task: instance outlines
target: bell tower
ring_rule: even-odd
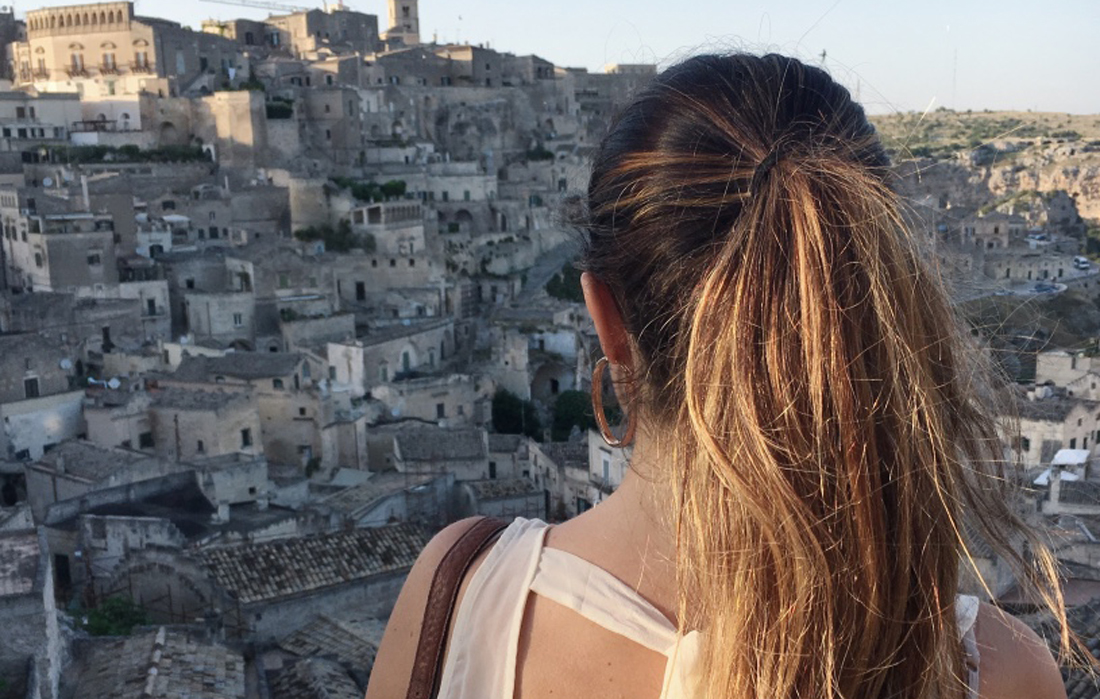
[[[418,0],[388,0],[388,10],[389,28],[386,33],[386,38],[391,40],[400,38],[407,47],[420,44],[420,28],[418,6]]]

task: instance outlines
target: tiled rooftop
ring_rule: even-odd
[[[249,399],[240,393],[217,391],[191,390],[176,388],[167,388],[156,391],[152,402],[154,407],[176,410],[216,411],[224,408],[235,402],[247,403]]]
[[[244,604],[272,600],[369,578],[375,575],[400,571],[410,567],[428,541],[425,533],[414,525],[399,524],[385,527],[364,529],[256,544],[244,544],[203,550],[201,557],[219,585],[234,594]]]
[[[78,697],[111,697],[115,699],[143,699],[150,697],[173,699],[245,699],[245,664],[242,655],[221,645],[199,641],[184,631],[161,627],[126,638],[114,638],[95,641],[84,660],[78,681]]]
[[[520,496],[536,492],[536,488],[530,480],[523,478],[495,480],[497,479],[470,481],[466,482],[479,500],[492,500]]]
[[[400,492],[408,488],[423,484],[433,479],[435,474],[411,474],[392,472],[375,474],[369,481],[360,485],[346,488],[324,499],[321,504],[347,516],[353,516],[368,508],[371,504],[383,498]]]
[[[460,429],[452,430],[440,428],[426,428],[397,433],[395,437],[403,461],[430,462],[444,462],[448,460],[463,460],[486,459],[488,455],[486,442],[483,438],[483,431],[476,429]]]
[[[1086,604],[1072,608],[1067,613],[1070,628],[1078,635],[1094,658],[1100,660],[1100,597]],[[1062,674],[1068,699],[1100,699],[1100,678],[1094,677],[1085,669],[1072,669],[1062,668]],[[1030,626],[1046,639],[1053,653],[1058,654],[1058,636],[1053,623],[1048,617],[1033,615],[1022,619]]]
[[[227,376],[247,380],[284,377],[294,373],[303,356],[295,353],[245,352],[233,352],[221,357],[209,357],[205,356],[185,357],[171,378],[178,381],[205,382],[218,375]]]
[[[33,591],[38,569],[40,553],[37,533],[33,530],[0,534],[0,597],[24,595]]]
[[[332,661],[314,658],[300,661],[278,673],[270,683],[272,699],[362,699],[363,692],[340,665]]]
[[[369,674],[384,630],[384,623],[376,619],[353,620],[339,620],[322,615],[281,641],[279,645],[282,649],[303,657],[327,657],[335,659],[347,668],[362,669]]]
[[[120,449],[102,447],[90,442],[78,440],[69,440],[58,445],[39,459],[38,464],[52,470],[66,473],[93,483],[104,480],[113,475],[128,471],[155,460],[155,458],[141,453]],[[161,469],[149,468],[150,473]]]
[[[397,339],[410,336],[448,326],[452,321],[448,319],[411,322],[406,326],[404,323],[372,328],[366,333],[356,338],[366,347]]]

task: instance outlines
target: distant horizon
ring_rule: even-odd
[[[952,0],[926,0],[918,7],[884,6],[871,0],[790,0],[779,7],[767,0],[744,0],[735,8],[718,0],[695,0],[689,12],[650,0],[606,0],[599,4],[577,0],[561,0],[552,12],[500,0],[476,0],[458,8],[437,0],[420,0],[421,36],[424,42],[484,44],[501,52],[538,55],[559,66],[585,68],[594,73],[614,63],[651,63],[664,67],[696,53],[729,51],[780,52],[826,68],[862,102],[869,113],[920,112],[937,109],[1100,114],[1100,90],[1087,88],[1096,85],[1100,60],[1086,52],[1100,23],[1100,4],[1090,0],[1065,0],[1038,13],[1030,0],[1003,0],[993,13]],[[172,20],[200,31],[204,19],[264,18],[277,11],[211,2],[172,2],[168,0],[135,0],[135,13]],[[386,0],[348,0],[346,9],[378,15],[380,31],[387,28]],[[51,2],[19,8],[18,17],[35,8],[85,3]],[[294,0],[275,5],[308,5]]]

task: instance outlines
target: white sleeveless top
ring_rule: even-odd
[[[517,518],[503,533],[470,580],[457,614],[440,685],[439,699],[512,699],[514,695],[519,634],[530,591],[571,609],[592,622],[667,657],[661,699],[690,699],[697,696],[693,672],[699,652],[699,634],[695,630],[681,637],[672,622],[626,584],[599,567],[572,554],[543,546],[549,525],[542,521]],[[972,635],[978,607],[977,598],[960,596],[957,603],[958,625],[966,650],[971,697],[977,698],[977,648]]]

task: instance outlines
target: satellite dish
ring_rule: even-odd
[[[42,184],[45,187],[50,187],[54,184],[54,180],[50,177],[43,177]]]
[[[396,407],[395,407],[391,409],[391,415],[395,418],[399,417],[401,413],[400,409]]]
[[[60,368],[67,371],[73,367],[72,361],[67,358],[62,358],[59,363]]]
[[[118,378],[111,378],[107,383],[108,388],[113,389],[111,390],[116,390],[120,387],[121,383]]]

